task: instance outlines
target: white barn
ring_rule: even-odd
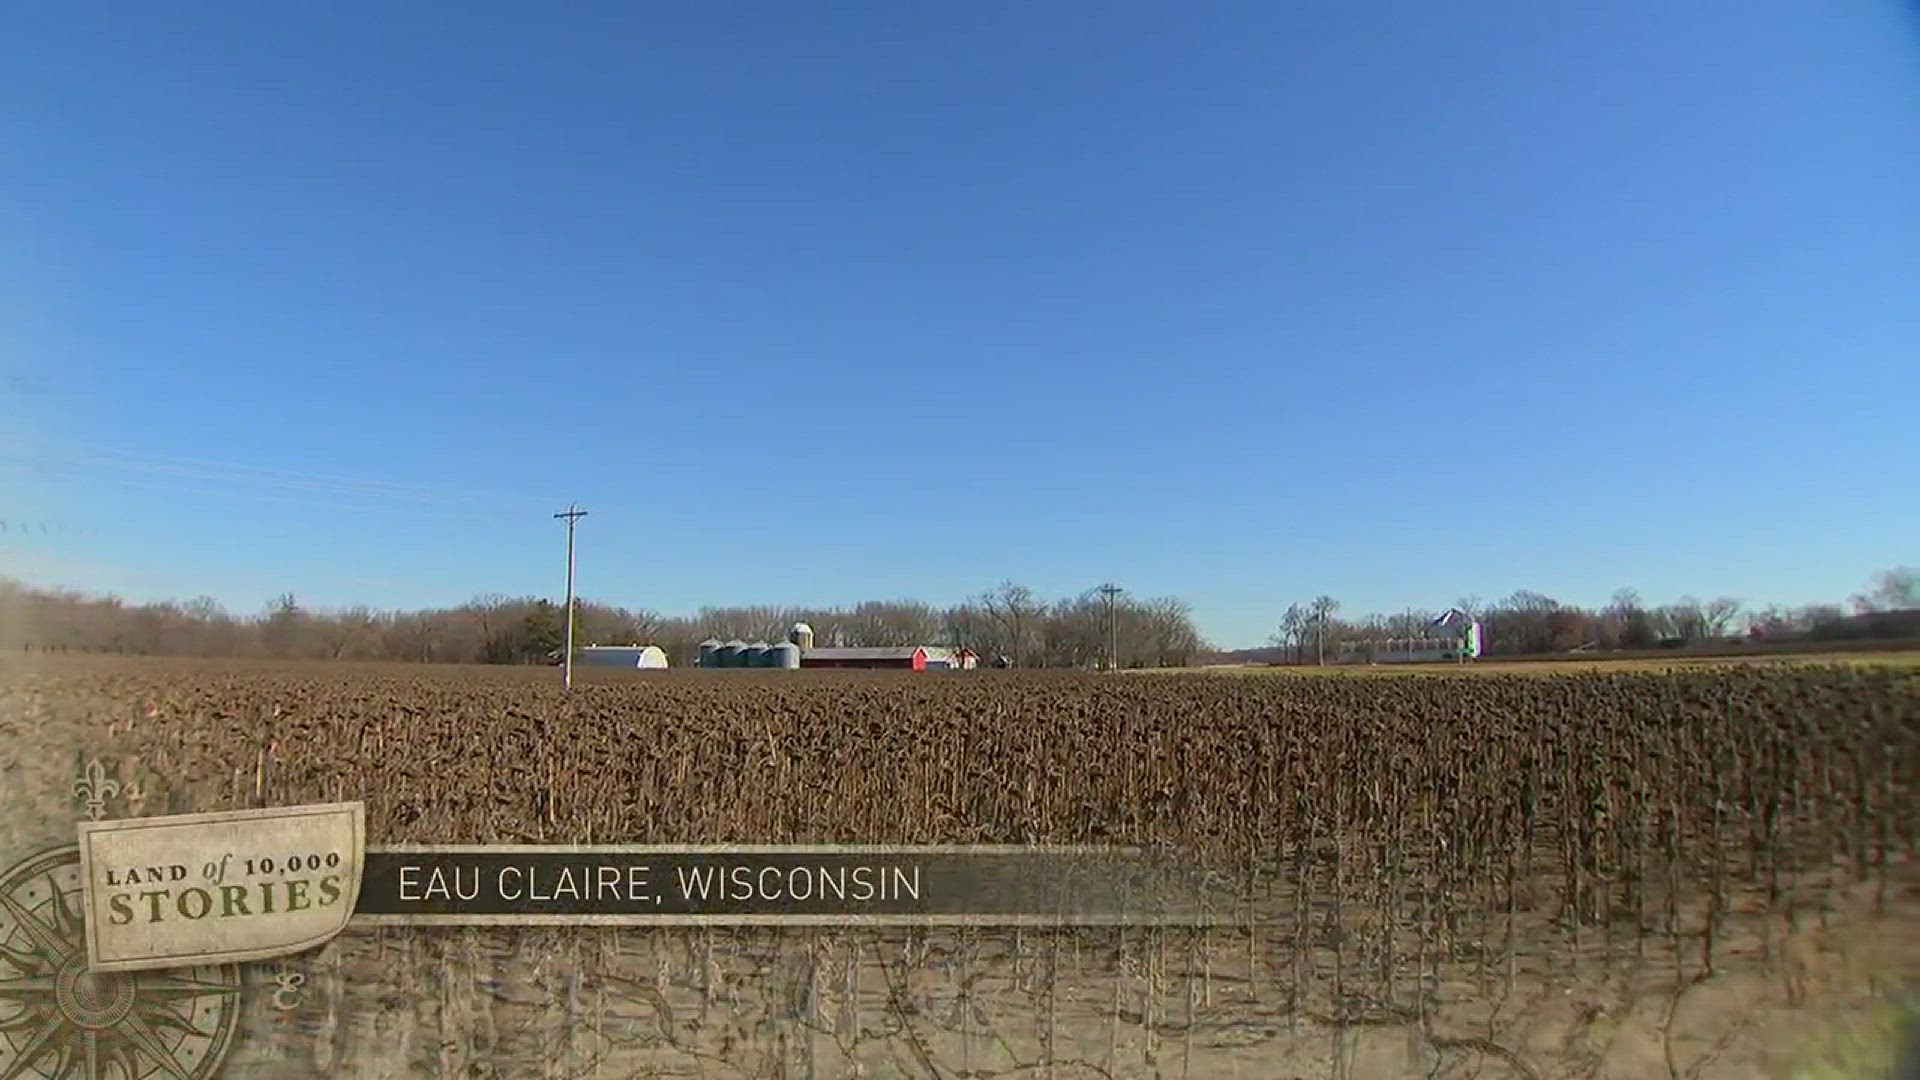
[[[635,645],[614,646],[590,645],[578,650],[577,663],[588,666],[633,669],[664,669],[669,666],[666,654],[660,647]]]

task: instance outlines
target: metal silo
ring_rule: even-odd
[[[789,641],[770,646],[768,663],[770,667],[788,670],[796,670],[800,668],[801,648],[796,644]]]
[[[747,648],[747,644],[741,640],[735,639],[727,642],[719,650],[719,667],[731,669],[745,666],[745,655]]]
[[[704,669],[712,668],[719,666],[719,654],[722,644],[719,640],[711,638],[699,644],[697,666]]]
[[[803,622],[797,622],[789,631],[789,642],[795,645],[803,653],[811,650],[814,646],[814,631],[809,625]]]
[[[763,668],[768,666],[768,659],[769,645],[763,641],[756,641],[746,648],[743,666],[754,668]]]

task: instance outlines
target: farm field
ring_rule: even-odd
[[[1015,673],[585,672],[567,696],[550,670],[84,659],[11,665],[0,688],[0,752],[11,852],[71,837],[76,765],[98,755],[130,790],[125,812],[151,814],[364,798],[373,843],[1090,842],[1167,846],[1210,861],[1242,882],[1239,926],[1199,932],[353,931],[305,963],[316,991],[298,1017],[253,1017],[234,1060],[244,1075],[981,1076],[1781,1076],[1821,1033],[1920,986],[1920,876],[1912,860],[1920,818],[1920,670],[1909,664],[1725,664],[1669,670],[1367,672],[1366,678]]]

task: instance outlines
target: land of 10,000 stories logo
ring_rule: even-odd
[[[104,821],[106,806],[123,792],[96,760],[88,763],[74,787],[86,809],[78,843],[42,851],[0,871],[0,1079],[204,1080],[217,1074],[233,1045],[242,1014],[243,961],[301,952],[313,939],[312,917],[262,921],[292,923],[306,941],[276,940],[272,925],[241,932],[238,950],[222,940],[233,935],[212,926],[122,927],[117,938],[107,931],[125,904],[124,894],[93,895],[134,852],[151,853],[184,878],[183,853],[209,849],[209,842],[279,838],[292,829],[315,835],[326,827],[316,811],[347,821],[346,841],[357,879],[362,811],[357,804]],[[297,973],[282,973],[268,1003],[281,1010],[297,1003],[285,992]]]

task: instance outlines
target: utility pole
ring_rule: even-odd
[[[563,664],[563,687],[571,689],[574,653],[575,609],[574,589],[575,577],[575,531],[577,520],[588,513],[570,504],[568,511],[552,515],[557,519],[566,519],[568,528],[566,598],[565,652]]]
[[[1126,590],[1110,582],[1103,584],[1096,590],[1106,598],[1109,627],[1109,641],[1108,670],[1118,671],[1116,598]]]

